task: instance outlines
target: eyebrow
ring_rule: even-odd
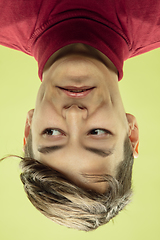
[[[61,149],[65,147],[65,145],[56,145],[54,146],[40,146],[38,147],[38,151],[43,154],[48,154],[56,151],[57,150]],[[115,149],[108,149],[105,151],[104,151],[101,149],[94,148],[88,147],[84,147],[86,150],[96,154],[102,157],[106,157],[111,155],[113,154],[113,150]]]

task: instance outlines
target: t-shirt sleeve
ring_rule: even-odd
[[[160,47],[160,1],[156,0],[155,1],[149,0],[136,0],[132,1],[128,0],[125,0],[126,9],[128,18],[127,20],[128,22],[128,31],[129,37],[131,44],[131,52],[130,57],[132,57],[138,55],[156,48]]]
[[[0,0],[0,44],[5,46],[11,48],[22,51],[28,54],[30,54],[30,53],[27,48],[27,44],[29,39],[31,38],[35,28],[36,22],[37,17],[41,3],[41,0],[37,1],[33,0],[26,0],[28,1],[22,0]]]

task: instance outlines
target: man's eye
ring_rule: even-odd
[[[89,134],[94,135],[98,135],[111,134],[110,131],[109,131],[105,129],[94,129],[90,131]]]
[[[43,132],[43,134],[52,136],[63,135],[63,134],[60,130],[56,129],[45,129]]]

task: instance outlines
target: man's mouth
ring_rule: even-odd
[[[88,91],[86,90],[70,90],[66,89],[67,91],[72,92],[78,93],[81,92]]]
[[[64,86],[66,87],[57,87],[60,89],[67,95],[71,97],[85,97],[89,93],[96,87],[90,87],[86,86],[80,87],[68,86]]]
[[[84,86],[86,87],[79,87],[68,86],[64,87],[57,87],[63,90],[65,90],[71,92],[78,93],[83,92],[94,89],[96,87],[90,87]]]

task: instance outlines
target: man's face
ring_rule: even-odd
[[[92,183],[84,174],[94,175],[109,174],[115,177],[116,173],[116,168],[123,159],[123,150],[124,140],[129,130],[128,123],[119,92],[118,85],[117,75],[106,67],[102,62],[91,57],[72,54],[61,58],[54,63],[44,74],[42,83],[38,93],[36,104],[31,124],[33,152],[35,159],[49,166],[62,173],[69,179],[77,185],[81,187],[94,190],[98,192],[103,193],[106,189],[106,183]],[[92,89],[81,93],[73,93],[73,89],[75,88]],[[70,89],[70,91],[65,91],[62,89]]]

